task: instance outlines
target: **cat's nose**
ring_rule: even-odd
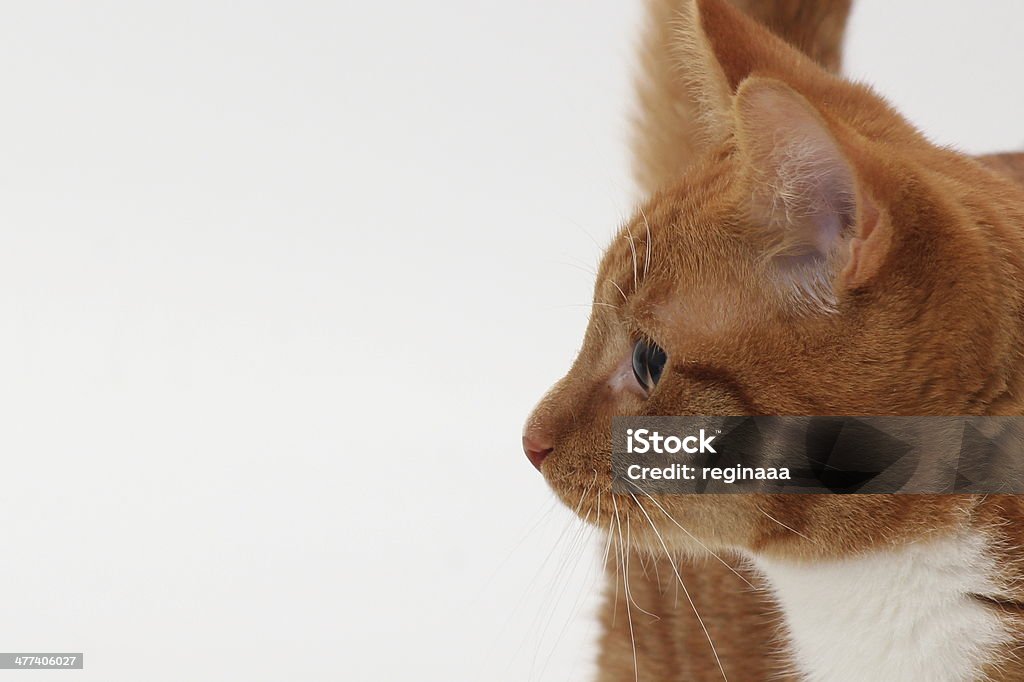
[[[530,462],[539,470],[543,461],[552,453],[553,447],[548,439],[535,432],[529,430],[523,436],[522,441],[524,451]]]

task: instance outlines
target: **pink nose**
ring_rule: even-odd
[[[522,441],[524,451],[530,462],[539,470],[543,461],[552,453],[553,448],[546,439],[539,437],[535,434],[529,433],[523,436]]]

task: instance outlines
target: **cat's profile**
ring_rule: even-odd
[[[849,2],[820,0],[650,0],[634,145],[637,179],[647,196],[606,252],[596,280],[592,315],[579,358],[531,414],[523,436],[526,453],[565,503],[609,534],[608,577],[598,669],[600,680],[773,680],[876,681],[1024,680],[1024,501],[1012,496],[612,495],[609,433],[614,415],[1021,415],[1024,406],[1024,157],[1010,154],[977,159],[932,144],[868,87],[835,76]],[[657,350],[640,356],[653,366],[642,384],[632,371],[636,344]]]

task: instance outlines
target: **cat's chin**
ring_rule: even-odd
[[[614,499],[621,496],[612,496],[609,479],[594,471],[589,481],[578,475],[559,475],[554,472],[549,472],[545,466],[545,477],[550,487],[564,504],[584,521],[597,526],[607,526],[610,519],[614,517],[615,506],[623,503]]]
[[[664,497],[659,501],[649,496],[639,496],[612,492],[610,473],[592,472],[589,479],[576,472],[559,476],[545,467],[545,478],[560,500],[583,521],[608,533],[616,540],[632,548],[662,556],[668,553],[700,560],[724,552],[732,553],[745,551],[747,537],[733,537],[732,531],[723,535],[722,530],[742,528],[747,524],[737,523],[744,514],[744,505],[720,499],[711,499],[701,496],[678,496]],[[717,523],[714,519],[732,519],[732,524]]]

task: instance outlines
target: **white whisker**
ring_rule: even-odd
[[[556,308],[573,307],[586,307],[599,306],[611,308],[617,310],[618,306],[602,302],[595,302],[588,303],[574,304],[566,304],[559,306],[555,306]]]
[[[637,609],[656,620],[661,620],[660,617],[640,607],[633,597],[631,592],[627,591],[631,602]],[[626,521],[626,541],[627,547],[631,546],[631,535],[630,530],[629,519],[627,516]],[[625,572],[628,577],[629,555],[627,550],[626,559],[626,567]],[[644,566],[645,578],[646,576],[646,569]],[[643,568],[643,563],[641,560],[641,564]]]
[[[758,506],[758,511],[771,520],[782,527],[811,542],[817,544],[813,539],[783,523],[766,512]]]
[[[623,298],[624,302],[628,302],[628,298],[624,292],[615,281],[610,278],[609,277],[608,281],[613,284]]]
[[[574,268],[593,276],[596,277],[598,273],[594,268],[574,263],[561,261],[554,261],[559,265],[570,267]]]
[[[660,503],[655,498],[645,491],[644,491],[632,481],[627,481],[632,485],[642,494],[648,499],[652,501],[666,517],[689,537],[699,545],[750,587],[756,590],[757,588],[745,578],[715,552],[708,547],[670,515]]]
[[[626,596],[626,602],[627,618],[631,639],[632,651],[634,664],[635,682],[639,681],[638,663],[635,638],[631,616],[630,605],[630,596],[629,591],[626,558],[626,551],[623,544],[623,539],[617,504],[613,495],[612,499],[615,510],[616,523],[618,530],[620,554],[622,558],[623,572],[624,581],[623,579],[624,592]]]
[[[650,518],[645,509],[631,492],[631,496],[644,515],[663,548],[681,587],[694,612],[712,650],[713,654],[722,674],[723,678],[728,682],[727,676],[725,672],[710,634],[699,613],[694,602],[682,580],[681,576],[668,548],[656,526]]]
[[[632,255],[634,283],[634,292],[639,288],[637,254],[633,236],[629,226],[627,223],[626,227],[629,243]]]
[[[642,207],[638,207],[643,218],[646,229],[646,251],[643,274],[645,280],[647,275],[650,263],[652,246],[651,241],[651,234],[650,225],[646,215]]]

